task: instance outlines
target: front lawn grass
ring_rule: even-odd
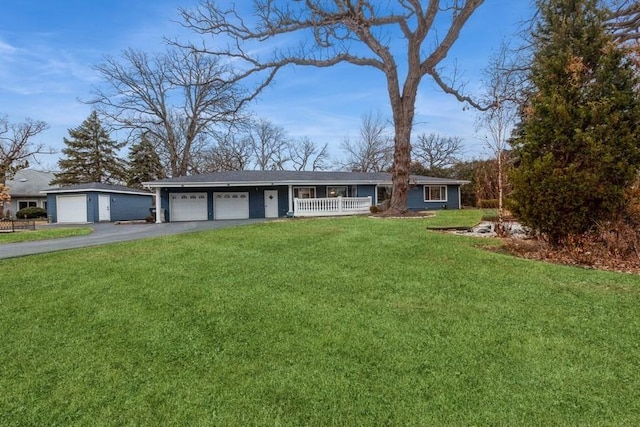
[[[639,425],[640,413],[640,277],[588,270],[519,259],[478,248],[483,240],[426,231],[427,220],[358,218],[283,221],[0,261],[0,425]]]
[[[485,212],[479,209],[465,209],[461,210],[445,210],[435,211],[433,216],[426,218],[426,224],[429,229],[449,228],[470,228],[479,224],[482,220]]]
[[[93,231],[90,227],[69,227],[65,228],[54,228],[30,230],[11,232],[0,232],[0,244],[7,243],[14,243],[30,241],[44,240],[78,236],[89,234]]]

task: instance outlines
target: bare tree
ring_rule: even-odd
[[[525,67],[516,65],[521,62],[507,44],[503,43],[497,53],[490,58],[489,65],[484,71],[483,84],[485,101],[493,107],[481,113],[476,119],[476,129],[480,132],[487,132],[483,136],[486,145],[492,152],[496,160],[498,207],[498,218],[496,229],[498,233],[504,233],[504,194],[505,182],[504,175],[506,156],[509,146],[508,141],[519,117],[520,106],[523,105],[524,87],[521,83],[523,79],[522,71]]]
[[[362,172],[377,172],[389,170],[393,163],[393,142],[392,138],[387,131],[387,125],[385,120],[380,113],[374,114],[370,112],[362,116],[358,139],[354,141],[347,138],[341,145],[342,151],[346,154],[346,158],[342,163],[342,167],[346,169]]]
[[[118,126],[138,133],[143,132],[154,142],[169,174],[174,177],[190,174],[194,161],[193,156],[205,147],[210,141],[209,135],[233,125],[240,119],[242,107],[248,101],[239,85],[229,80],[231,69],[222,65],[216,57],[182,49],[176,49],[151,57],[145,53],[130,49],[124,52],[121,59],[106,57],[104,62],[94,67],[105,80],[107,88],[95,88],[96,98],[91,101],[105,117],[109,118]]]
[[[608,24],[617,41],[623,44],[633,42],[636,46],[640,41],[640,3],[636,0],[605,0],[604,5],[607,9],[609,16]]]
[[[285,164],[288,160],[289,144],[285,130],[264,119],[259,119],[250,126],[246,138],[252,153],[256,168],[259,170],[281,170],[285,168]]]
[[[270,84],[279,70],[288,65],[324,67],[345,63],[377,69],[386,76],[387,88],[394,126],[393,191],[390,208],[399,212],[406,212],[409,180],[411,137],[417,92],[423,77],[428,76],[445,92],[475,107],[481,107],[462,93],[458,82],[445,80],[438,68],[459,36],[461,29],[484,0],[400,0],[384,2],[365,0],[306,0],[302,1],[278,0],[252,0],[255,15],[251,20],[242,18],[234,5],[219,7],[211,0],[204,0],[196,10],[181,9],[184,26],[204,35],[216,36],[215,46],[191,46],[194,50],[208,53],[215,57],[225,57],[235,62],[242,71],[235,78],[260,80],[253,90],[254,96]],[[272,49],[257,46],[266,41],[274,42]],[[398,46],[399,38],[404,41],[405,47]],[[403,82],[399,71],[405,76]]]
[[[314,171],[327,169],[330,156],[328,152],[328,144],[325,143],[322,147],[318,146],[306,136],[300,140],[291,142],[289,148],[289,157],[294,169],[299,171],[310,170]]]
[[[7,115],[0,115],[0,217],[4,216],[4,202],[10,199],[6,184],[6,180],[12,178],[17,171],[29,167],[29,160],[37,160],[36,156],[42,154],[53,154],[54,150],[47,148],[41,143],[34,143],[33,138],[49,128],[48,124],[43,121],[36,121],[28,118],[22,123],[10,123]]]
[[[245,170],[249,168],[251,161],[252,152],[248,139],[231,135],[227,135],[223,139],[219,140],[217,144],[206,148],[199,157],[200,160],[198,170],[199,173],[227,171],[232,171]]]
[[[0,115],[0,184],[5,184],[7,179],[12,178],[15,173],[20,170],[29,167],[29,160],[37,160],[36,155],[47,154],[53,154],[54,150],[50,148],[46,148],[44,144],[40,143],[34,143],[33,138],[49,128],[48,124],[43,121],[38,121],[27,118],[24,123],[10,123],[6,115]]]
[[[450,137],[438,135],[434,133],[428,134],[419,134],[413,145],[413,155],[415,159],[420,161],[428,171],[436,171],[444,169],[451,166],[457,162],[461,156],[463,151],[463,139],[459,137]]]

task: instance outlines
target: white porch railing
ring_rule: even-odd
[[[304,199],[294,198],[294,217],[300,217],[325,216],[352,215],[369,213],[372,202],[372,197],[335,197],[333,198],[314,198]]]

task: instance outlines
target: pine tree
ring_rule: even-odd
[[[127,172],[127,184],[132,187],[142,188],[142,182],[150,181],[164,178],[166,176],[158,154],[155,148],[146,135],[142,135],[139,143],[133,145],[129,151],[128,160],[129,168]]]
[[[517,166],[512,175],[512,209],[522,222],[548,237],[551,244],[558,245],[569,236],[587,233],[597,222],[614,218],[625,207],[624,191],[636,175],[640,161],[638,119],[640,112],[638,96],[634,90],[637,80],[628,61],[605,30],[603,17],[594,0],[539,0],[540,20],[533,36],[534,57],[530,77],[533,88],[528,104],[523,107],[523,119],[513,144]]]
[[[109,135],[103,127],[98,117],[97,112],[93,111],[87,119],[77,128],[69,130],[70,139],[64,138],[65,148],[61,151],[66,157],[58,162],[61,172],[56,174],[51,184],[67,185],[93,182],[113,184],[125,182],[125,172],[124,161],[118,157],[118,150],[122,148],[125,144],[111,140]]]

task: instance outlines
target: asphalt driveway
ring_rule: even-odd
[[[250,219],[243,220],[207,221],[164,223],[160,224],[134,223],[121,224],[111,223],[101,223],[82,225],[91,227],[94,231],[88,235],[56,239],[4,244],[0,244],[0,259],[10,258],[71,249],[156,237],[184,233],[246,225],[265,221],[265,219]],[[70,227],[67,224],[63,225],[51,224],[42,227]]]

